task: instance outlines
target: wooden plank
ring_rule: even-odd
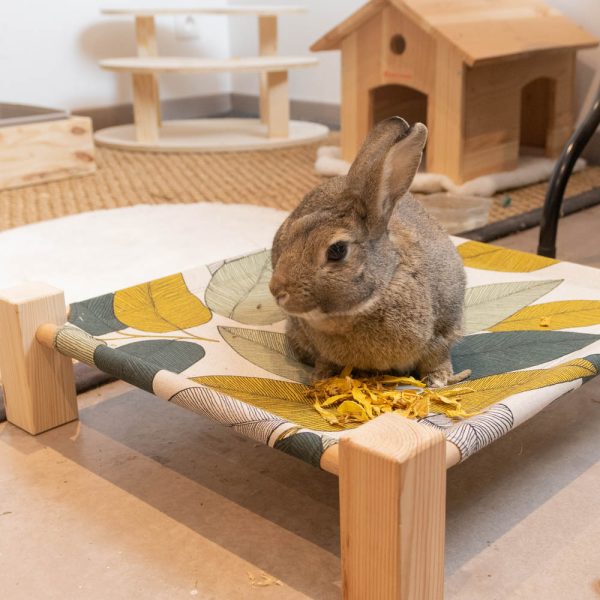
[[[137,52],[139,57],[158,56],[158,50],[156,34],[155,21],[154,16],[136,16],[135,21]],[[158,75],[153,75],[155,91],[154,93],[157,98],[160,98],[159,89]],[[159,128],[161,124],[161,120],[160,101],[157,107],[157,121]]]
[[[358,79],[358,55],[356,34],[351,34],[344,39],[342,43],[341,72],[341,96],[340,119],[341,133],[340,137],[342,158],[349,162],[353,162],[362,142],[362,137],[368,130],[368,121],[361,126],[360,123],[368,118],[365,105],[359,109],[360,100],[359,95],[361,91]]]
[[[160,73],[227,72],[279,71],[286,69],[314,66],[318,63],[317,59],[312,57],[296,57],[265,56],[261,57],[253,57],[214,59],[187,57],[147,57],[141,58],[135,57],[107,59],[99,61],[100,66],[105,69],[118,72],[141,73]]]
[[[272,56],[277,54],[277,17],[273,16],[259,16],[259,56]],[[267,105],[268,106],[267,100],[268,86],[266,73],[260,73],[260,84],[259,111],[261,122],[268,123]]]
[[[448,176],[456,182],[463,181],[462,168],[465,121],[465,92],[464,65],[460,56],[450,45],[443,41],[438,41],[436,55],[435,88],[428,100],[428,125],[430,132],[426,150],[427,170],[436,173],[442,173]]]
[[[343,160],[352,161],[356,155],[373,124],[373,110],[371,90],[385,83],[383,64],[383,40],[382,42],[384,15],[381,12],[371,19],[359,30],[345,38],[342,44],[342,78],[341,127],[341,148]]]
[[[147,74],[133,73],[132,77],[133,85],[133,94],[134,116],[137,141],[145,143],[153,143],[157,141],[159,136],[158,126],[159,102],[153,74]]]
[[[287,71],[280,71],[267,73],[266,88],[266,94],[265,98],[267,119],[268,135],[269,138],[282,137],[288,137],[289,133],[289,121],[290,117],[288,83],[288,75]]]
[[[444,3],[437,0],[390,0],[399,10],[403,10],[425,29],[441,40],[446,40],[459,51],[468,65],[472,66],[482,61],[500,60],[522,56],[544,50],[593,47],[598,44],[598,39],[555,9],[549,7],[540,0],[456,0]]]
[[[433,89],[435,78],[435,58],[436,48],[435,39],[426,33],[411,20],[406,18],[397,10],[390,6],[383,10],[382,14],[381,51],[384,83],[390,83],[407,86],[428,95]],[[401,34],[405,41],[405,49],[400,55],[391,51],[391,41],[393,37]]]
[[[382,600],[431,600],[443,598],[446,472],[445,438],[441,432],[394,414],[387,414],[362,426],[340,440],[339,459],[340,494],[340,520],[343,590],[344,600],[363,600],[367,598]]]
[[[483,61],[498,60],[510,57],[514,58],[549,50],[590,48],[598,45],[598,40],[564,16],[549,16],[544,18],[532,19],[519,19],[447,24],[438,28],[439,33],[460,49],[466,62],[471,66]]]
[[[63,292],[45,284],[30,283],[0,292],[0,333],[2,340],[0,347],[0,369],[2,373],[7,420],[32,434],[37,434],[78,418],[72,360],[40,344],[35,337],[37,328],[46,323],[61,325],[67,320]]]
[[[517,62],[485,64],[466,70],[466,95],[463,152],[460,181],[468,180],[486,173],[509,170],[516,167],[521,144],[545,146],[544,151],[550,157],[559,153],[572,131],[574,119],[573,95],[574,85],[574,50],[530,56]],[[543,88],[532,101],[528,101],[527,86],[536,81]],[[537,132],[534,139],[531,129],[521,133],[522,127],[535,127]],[[539,143],[541,138],[545,138],[545,143]]]
[[[72,117],[67,119],[42,122],[0,128],[0,189],[13,188],[93,173],[96,169],[91,119],[87,117]]]
[[[157,16],[160,15],[202,14],[209,15],[229,15],[233,16],[244,15],[272,15],[305,13],[307,10],[305,6],[297,5],[263,5],[231,6],[208,6],[153,7],[119,7],[102,9],[101,13],[107,15]]]
[[[598,45],[598,39],[555,9],[549,7],[539,0],[454,0],[448,3],[437,0],[388,0],[402,15],[406,15],[425,32],[433,36],[438,41],[446,41],[458,50],[469,67],[481,61],[498,60],[553,49],[574,49],[589,48]],[[324,35],[311,46],[312,51],[339,49],[344,39],[361,28],[366,22],[389,3],[378,0],[372,0]]]

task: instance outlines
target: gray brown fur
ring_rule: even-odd
[[[329,375],[348,365],[367,371],[417,372],[431,385],[441,386],[458,378],[453,376],[448,349],[462,334],[465,275],[461,259],[445,231],[425,211],[408,191],[420,162],[427,135],[425,125],[417,124],[411,129],[403,119],[391,118],[375,126],[360,151],[347,176],[329,180],[309,193],[281,226],[274,239],[272,255],[273,275],[270,285],[273,294],[288,314],[287,330],[292,346],[301,361],[315,365],[316,378]],[[349,254],[343,261],[327,262],[327,247],[338,240],[348,240]]]

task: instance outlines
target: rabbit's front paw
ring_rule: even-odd
[[[423,378],[423,382],[430,388],[438,388],[458,383],[468,378],[472,372],[470,369],[464,370],[454,375],[451,369],[441,368],[427,375]]]
[[[444,368],[442,367],[431,372],[424,376],[422,380],[428,388],[440,388],[446,386],[449,382],[453,374],[451,369]]]
[[[341,369],[333,363],[326,361],[322,359],[317,359],[315,363],[315,367],[312,373],[311,378],[313,383],[320,380],[327,379],[334,376],[339,374]]]

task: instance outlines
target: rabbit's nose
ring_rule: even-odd
[[[284,291],[276,295],[275,298],[277,302],[280,306],[284,306],[287,302],[289,298],[289,293],[288,293]]]
[[[283,306],[287,302],[289,298],[289,293],[285,290],[284,283],[280,278],[274,275],[271,279],[269,285],[270,290],[275,299],[279,305]]]

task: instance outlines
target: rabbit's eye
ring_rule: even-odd
[[[347,254],[348,247],[346,242],[340,242],[342,241],[333,243],[327,250],[327,261],[339,261],[345,258]]]

